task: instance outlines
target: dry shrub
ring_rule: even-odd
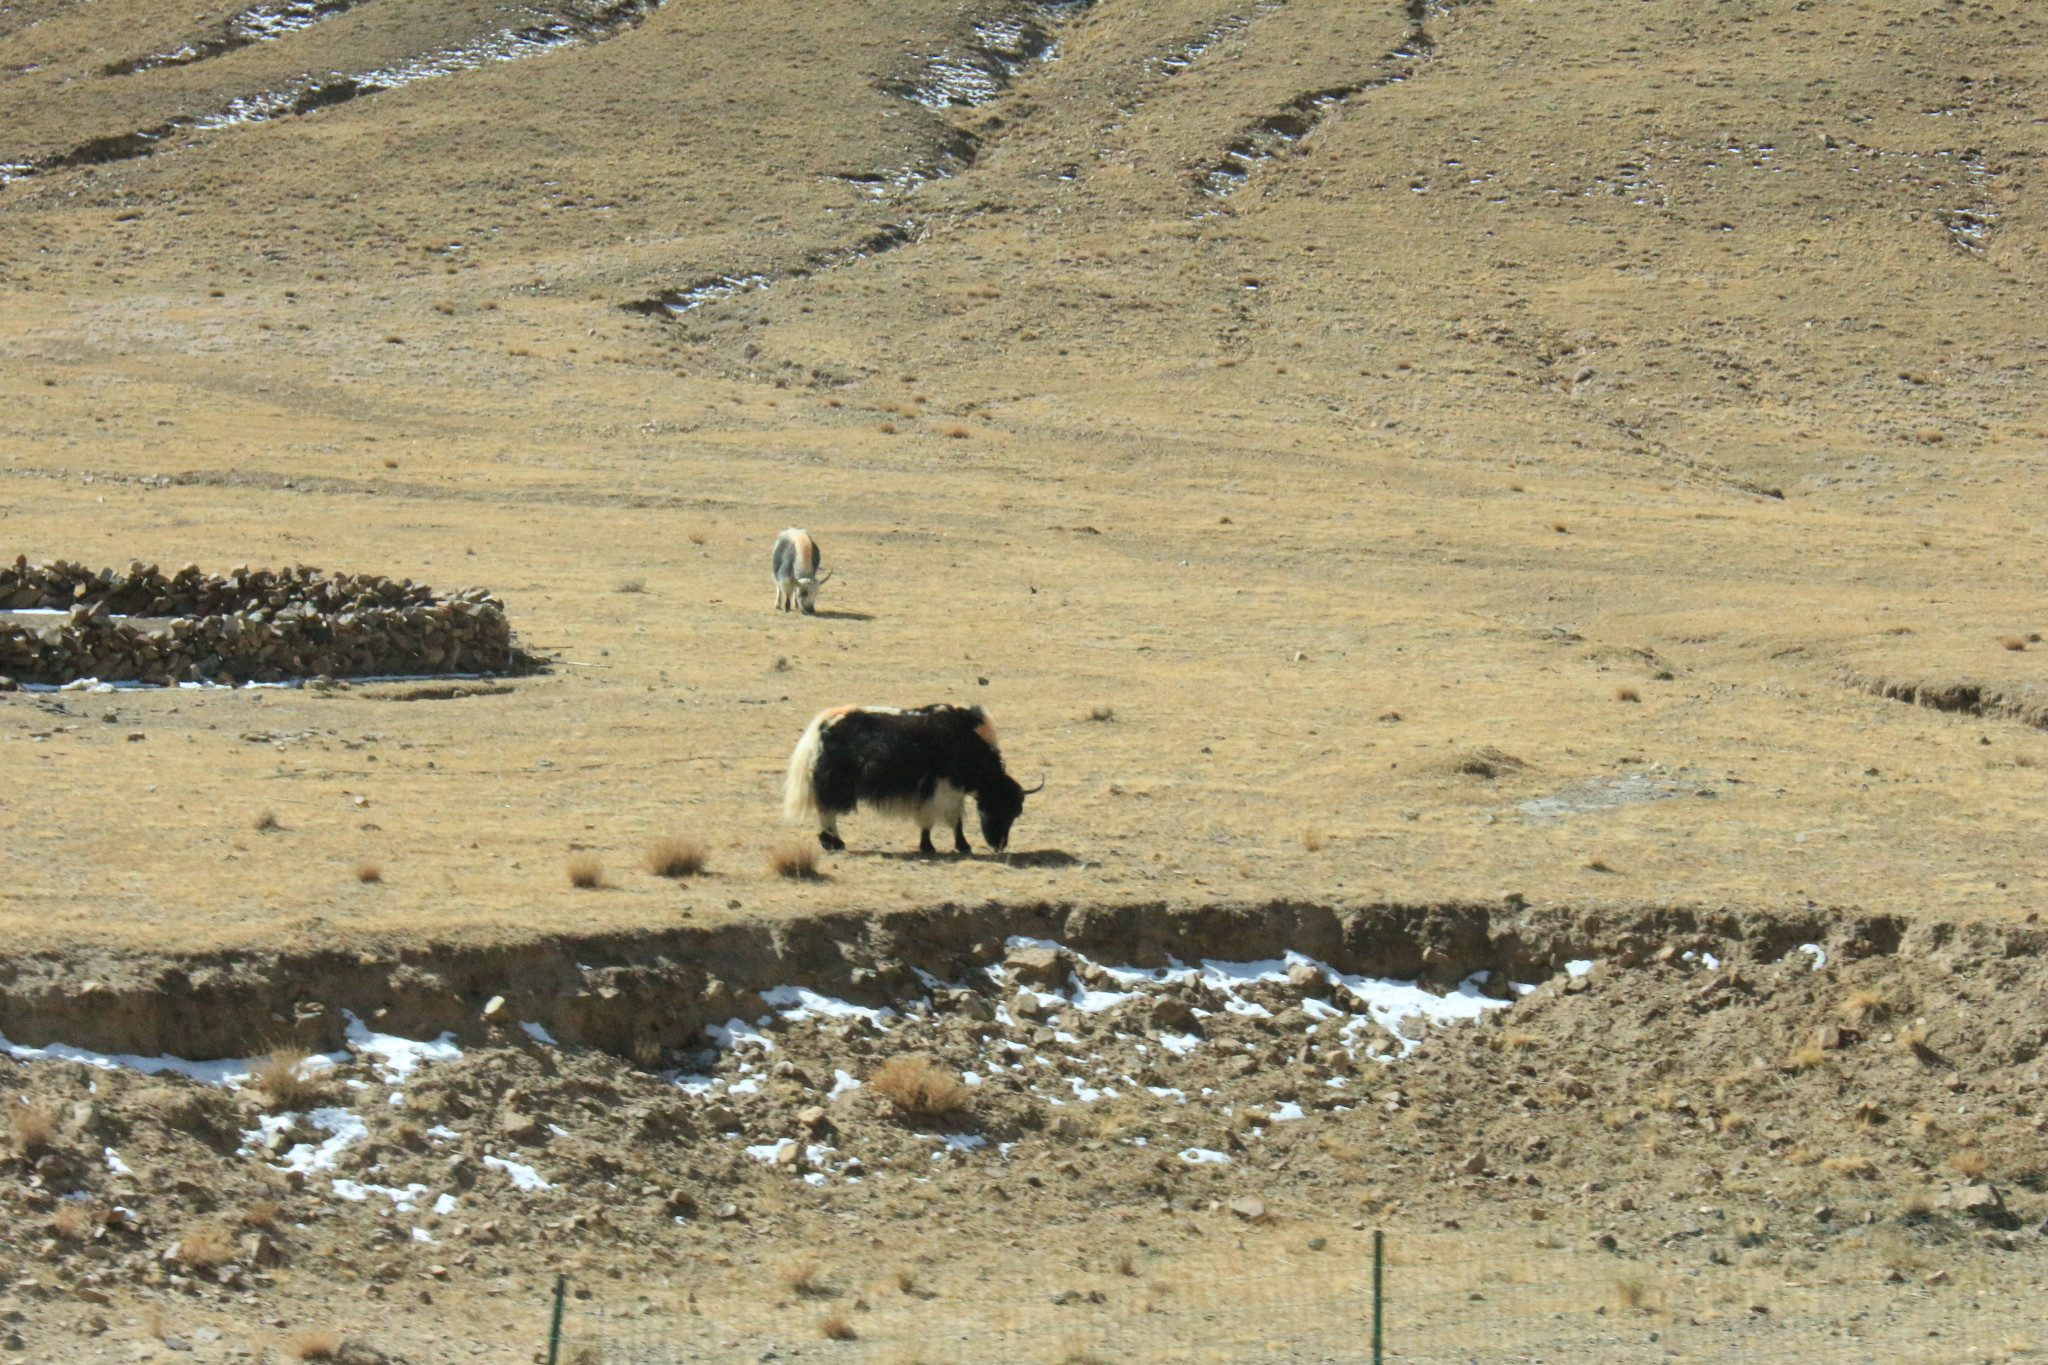
[[[688,539],[691,544],[701,547],[707,543],[708,538],[705,532],[698,531],[689,533]]]
[[[1501,1050],[1518,1051],[1527,1051],[1537,1047],[1538,1039],[1534,1033],[1516,1029],[1508,1029],[1500,1035],[1499,1043]]]
[[[821,1263],[815,1257],[795,1256],[783,1262],[777,1269],[776,1278],[790,1292],[801,1297],[827,1297],[832,1292],[820,1283],[818,1278],[822,1270]]]
[[[950,439],[967,439],[970,435],[968,428],[961,426],[951,426],[944,432],[945,436]]]
[[[20,1104],[9,1106],[8,1127],[9,1135],[18,1151],[25,1155],[38,1152],[48,1147],[56,1136],[59,1124],[55,1110],[45,1102],[29,1102],[24,1098]]]
[[[1875,1179],[1877,1174],[1876,1166],[1867,1157],[1829,1157],[1820,1163],[1823,1170],[1849,1178],[1860,1179]]]
[[[767,858],[769,868],[778,876],[794,880],[808,880],[817,878],[817,851],[808,841],[792,838],[779,843],[769,850]]]
[[[876,430],[882,434],[894,434],[897,429],[894,423],[889,421],[883,421],[877,425]]]
[[[68,1241],[84,1241],[91,1235],[95,1222],[94,1212],[88,1200],[63,1200],[53,1216],[51,1226],[57,1236]]]
[[[1563,522],[1557,522],[1552,524],[1553,531],[1560,534],[1568,534],[1568,528]]]
[[[1614,1282],[1613,1288],[1615,1298],[1619,1306],[1624,1309],[1646,1308],[1652,1297],[1651,1287],[1642,1280],[1634,1278],[1625,1278]]]
[[[302,1361],[324,1361],[336,1359],[342,1349],[343,1338],[341,1333],[331,1328],[302,1328],[291,1335],[285,1346],[292,1358]]]
[[[356,878],[360,883],[369,884],[381,883],[383,879],[383,870],[381,864],[371,861],[366,861],[358,864],[355,872]]]
[[[271,832],[281,829],[280,821],[274,811],[264,810],[252,821],[252,828],[258,832]]]
[[[188,1270],[210,1270],[234,1258],[234,1243],[228,1231],[217,1224],[200,1224],[182,1234],[175,1247],[175,1259]]]
[[[1115,718],[1115,712],[1113,707],[1107,704],[1090,707],[1089,720],[1093,722],[1102,723],[1112,722]]]
[[[1306,851],[1313,853],[1321,851],[1325,844],[1325,837],[1321,832],[1313,830],[1304,830],[1300,837],[1302,845]]]
[[[1826,1060],[1826,1052],[1817,1041],[1808,1041],[1793,1051],[1787,1059],[1786,1066],[1793,1071],[1803,1071],[1819,1065]]]
[[[643,594],[647,590],[644,579],[633,578],[622,581],[616,585],[614,591],[620,594]]]
[[[858,1334],[845,1314],[835,1312],[825,1317],[820,1324],[820,1332],[826,1338],[838,1341],[851,1341],[857,1339]]]
[[[274,1049],[251,1069],[251,1083],[266,1095],[275,1106],[288,1109],[300,1108],[319,1093],[319,1088],[306,1066],[310,1056],[304,1049],[286,1046]]]
[[[2026,650],[2028,641],[2023,637],[2015,634],[2007,634],[2000,637],[1998,642],[2003,649],[2015,652],[2021,652]]]
[[[1891,1002],[1877,989],[1870,987],[1859,987],[1851,991],[1841,1006],[1841,1013],[1850,1025],[1860,1027],[1866,1024],[1882,1023],[1892,1012]]]
[[[918,1282],[914,1273],[907,1269],[897,1270],[891,1281],[898,1291],[906,1295],[914,1295],[918,1289]]]
[[[1924,1222],[1932,1215],[1932,1203],[1924,1193],[1913,1193],[1901,1201],[1900,1216],[1907,1222]],[[1901,1269],[1910,1268],[1903,1266],[1894,1266]]]
[[[244,1210],[243,1220],[247,1225],[262,1229],[274,1228],[282,1206],[277,1200],[261,1198],[251,1202]]]
[[[581,853],[569,858],[566,869],[568,878],[572,886],[581,889],[599,889],[605,886],[605,875],[602,862],[595,854]]]
[[[1616,701],[1624,703],[1638,703],[1642,700],[1639,690],[1633,686],[1627,685],[1621,685],[1614,688],[1614,697]]]
[[[1960,1174],[1969,1179],[1979,1179],[1984,1175],[1988,1167],[1986,1156],[1980,1148],[1973,1146],[1968,1146],[1955,1151],[1950,1158],[1950,1165]]]
[[[702,843],[692,839],[677,837],[656,838],[648,846],[645,857],[645,867],[651,874],[671,878],[682,878],[702,874],[708,866],[708,848]]]
[[[1749,1116],[1739,1112],[1731,1112],[1720,1116],[1717,1126],[1723,1134],[1737,1134],[1749,1131],[1755,1125]]]
[[[972,1091],[955,1072],[930,1056],[919,1054],[900,1054],[885,1061],[869,1075],[868,1084],[893,1103],[900,1112],[911,1115],[932,1116],[954,1113],[967,1108],[972,1098]]]

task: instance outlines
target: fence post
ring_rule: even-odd
[[[1384,1230],[1375,1229],[1373,1243],[1372,1330],[1371,1347],[1373,1365],[1383,1365],[1383,1292]],[[550,1365],[554,1365],[551,1356]]]
[[[547,1365],[557,1365],[567,1280],[566,1274],[559,1274],[555,1290],[547,1356]]]

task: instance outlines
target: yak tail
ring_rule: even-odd
[[[822,751],[822,728],[829,713],[820,712],[809,724],[792,752],[786,773],[783,798],[783,817],[788,824],[801,824],[815,818],[818,812],[815,773]]]

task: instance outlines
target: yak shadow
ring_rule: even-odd
[[[866,622],[875,619],[873,615],[861,612],[837,610],[818,610],[811,614],[818,618],[836,620],[845,620]]]
[[[943,863],[973,860],[1020,868],[1072,868],[1082,866],[1082,860],[1064,851],[1055,849],[991,855],[984,845],[965,855],[945,849],[929,854],[914,850],[877,849],[865,851],[861,856],[878,860],[914,863]]]
[[[1055,849],[1037,850],[1011,853],[1000,860],[1013,867],[1066,869],[1083,866],[1082,860],[1063,850]]]

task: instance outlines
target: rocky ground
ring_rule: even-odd
[[[1968,933],[1894,952],[1819,942],[1763,961],[1756,946],[1705,936],[1624,961],[1590,959],[1534,986],[1471,978],[1443,996],[1292,961],[1139,969],[1099,965],[1042,940],[1019,939],[986,971],[877,1010],[794,986],[765,993],[758,1019],[716,1026],[680,1068],[649,1070],[506,1019],[481,1046],[415,1045],[370,1032],[292,1081],[260,1070],[227,1083],[17,1054],[6,1079],[11,1113],[49,1116],[40,1137],[16,1118],[7,1187],[10,1360],[313,1358],[331,1330],[362,1360],[524,1359],[544,1337],[553,1274],[569,1274],[573,1359],[755,1359],[768,1351],[882,1359],[1353,1359],[1370,1229],[1389,1234],[1396,1359],[1460,1359],[1467,1331],[1610,1359],[1820,1357],[1854,1336],[1879,1360],[2023,1357],[2043,1332],[2038,1289],[2048,1265],[2048,1120],[2039,1103],[2048,979],[2015,937]],[[946,1083],[923,1091],[882,1070],[905,1057],[926,1059]]]

